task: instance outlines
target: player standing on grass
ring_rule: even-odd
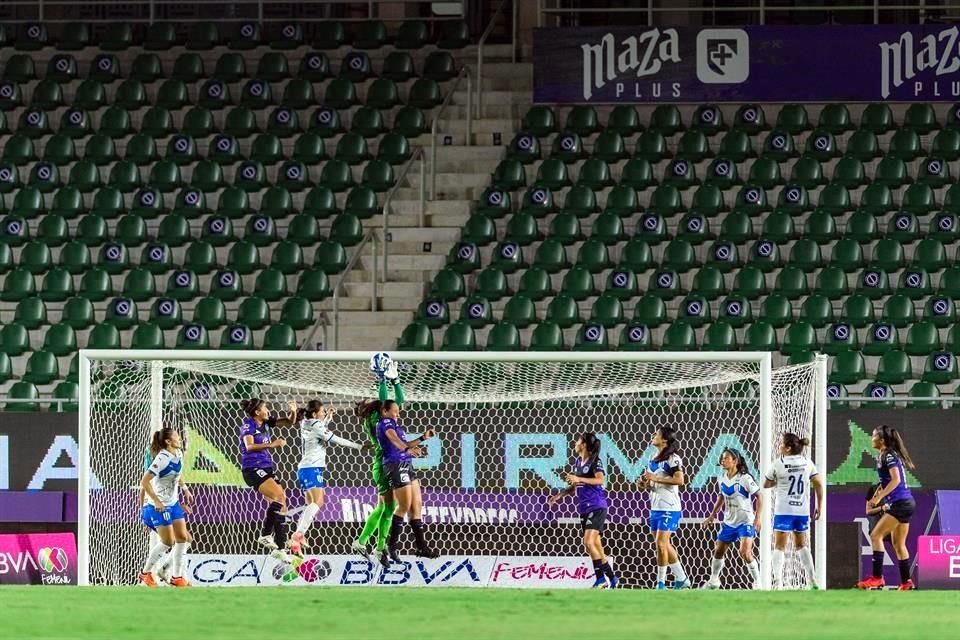
[[[667,427],[660,427],[654,434],[651,441],[658,451],[649,464],[644,476],[638,482],[639,488],[650,490],[650,525],[655,537],[657,562],[657,572],[656,589],[661,590],[666,588],[666,578],[668,566],[674,577],[673,589],[688,588],[688,578],[679,560],[677,552],[671,541],[671,536],[678,528],[683,513],[678,489],[686,482],[679,454],[679,446],[674,429]]]
[[[325,494],[324,489],[325,485],[324,470],[326,466],[326,450],[328,445],[332,444],[359,450],[368,447],[337,436],[329,427],[335,410],[324,406],[320,400],[310,400],[306,407],[298,410],[296,418],[300,428],[303,449],[297,475],[299,487],[305,492],[306,504],[300,516],[296,530],[291,539],[290,549],[294,554],[302,555],[302,549],[305,543],[305,534],[314,521],[315,517],[324,504]]]
[[[387,400],[382,403],[381,418],[377,426],[377,437],[383,452],[384,471],[390,482],[398,507],[393,517],[388,543],[388,553],[392,560],[399,561],[397,549],[400,529],[405,516],[409,516],[409,524],[415,539],[416,555],[428,558],[436,558],[439,554],[428,546],[425,537],[424,523],[421,518],[422,510],[422,497],[420,484],[412,465],[412,458],[423,457],[424,452],[420,445],[434,436],[434,431],[430,428],[423,436],[407,442],[405,430],[397,423],[400,415],[400,407],[395,400]]]
[[[808,535],[810,523],[810,485],[814,488],[817,498],[813,516],[816,521],[820,516],[820,507],[823,502],[823,485],[814,463],[803,455],[803,451],[810,441],[793,433],[784,433],[781,439],[780,454],[765,477],[764,488],[776,487],[773,526],[775,535],[771,566],[773,577],[773,588],[780,588],[783,584],[783,571],[786,544],[792,532],[794,543],[811,589],[817,589],[814,565],[808,542]]]
[[[752,588],[756,589],[759,585],[759,566],[754,556],[753,549],[754,538],[761,528],[762,493],[754,478],[750,475],[744,456],[737,449],[725,448],[722,453],[719,462],[724,471],[718,478],[720,493],[714,506],[704,522],[704,526],[710,526],[722,508],[724,515],[721,529],[717,536],[710,578],[703,589],[717,589],[721,586],[720,577],[724,564],[724,557],[730,545],[739,541],[739,553],[746,565],[752,580]],[[756,510],[753,502],[756,498]]]
[[[290,413],[286,419],[270,415],[268,403],[259,398],[254,398],[243,404],[246,415],[240,429],[241,470],[246,485],[256,489],[268,502],[267,512],[258,543],[269,551],[272,557],[281,562],[292,562],[282,548],[287,542],[285,491],[274,478],[275,472],[270,450],[286,446],[285,438],[271,438],[269,430],[275,427],[289,426],[296,421],[297,407],[295,402],[289,403]],[[303,559],[294,557],[292,564]]]
[[[150,551],[140,575],[141,583],[151,587],[157,586],[152,572],[159,559],[172,547],[172,578],[169,585],[176,587],[189,587],[188,583],[183,577],[184,559],[192,538],[185,524],[185,510],[180,503],[178,493],[182,492],[187,512],[194,498],[182,480],[182,443],[179,433],[170,427],[166,427],[154,433],[151,443],[152,462],[141,480],[141,491],[152,501],[143,508],[142,517],[144,523],[158,534],[159,540]]]
[[[160,541],[159,536],[155,529],[146,524],[145,512],[148,506],[152,506],[145,490],[141,487],[139,493],[138,504],[141,505],[141,519],[149,532],[148,539],[148,554]],[[153,566],[153,571],[164,583],[169,583],[170,579],[170,575],[168,569],[171,559],[172,553],[168,552],[160,557]],[[153,461],[153,454],[151,449],[152,434],[144,451],[143,462],[143,472],[148,471]]]
[[[601,443],[598,437],[593,433],[585,433],[578,436],[574,444],[575,457],[573,463],[574,471],[565,475],[566,482],[571,486],[567,489],[548,498],[548,506],[555,507],[561,498],[575,494],[583,532],[583,541],[588,554],[592,560],[595,572],[595,581],[592,588],[616,588],[619,582],[608,559],[604,553],[601,537],[605,523],[608,505],[604,486],[605,476],[603,465],[599,458]]]
[[[915,510],[915,502],[906,482],[905,463],[912,471],[915,467],[900,434],[893,426],[881,425],[872,432],[872,446],[879,451],[877,470],[880,482],[880,488],[867,503],[870,508],[880,508],[883,512],[870,534],[873,552],[872,575],[856,585],[861,589],[880,589],[886,585],[883,576],[884,538],[890,535],[898,563],[901,583],[897,590],[914,590],[915,586],[910,576],[910,566],[909,553],[906,544],[910,521]]]
[[[378,375],[378,400],[363,400],[355,407],[355,414],[358,418],[371,446],[373,455],[371,473],[378,495],[378,504],[366,521],[359,537],[352,545],[352,550],[368,559],[373,552],[371,538],[375,532],[377,536],[377,548],[380,564],[385,568],[389,567],[390,563],[386,547],[396,506],[390,484],[383,467],[383,450],[377,437],[377,427],[383,402],[388,401],[388,380],[393,385],[396,404],[402,407],[404,400],[403,391],[399,381],[399,375],[396,363],[391,361],[384,370],[378,367],[373,370]]]

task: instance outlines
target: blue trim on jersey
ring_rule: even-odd
[[[320,467],[311,467],[309,468],[299,468],[297,474],[298,484],[302,490],[307,490],[315,488],[325,488],[324,473],[324,468]]]
[[[682,511],[665,511],[655,510],[650,512],[649,525],[653,531],[666,531],[673,532],[677,531],[681,519]]]
[[[794,532],[805,532],[809,530],[810,520],[810,516],[792,515],[774,515],[773,528],[775,531]]]
[[[726,544],[731,544],[743,538],[756,538],[756,533],[753,525],[745,524],[734,527],[726,524],[722,524],[721,529],[718,533],[716,540]]]
[[[174,505],[166,506],[163,512],[158,512],[153,504],[144,505],[141,512],[141,521],[152,530],[156,531],[157,527],[166,526],[171,526],[175,520],[182,520],[186,518],[179,502],[176,502]]]

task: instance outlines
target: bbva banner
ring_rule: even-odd
[[[665,28],[647,27],[538,28],[534,30],[534,102],[543,103],[837,101],[953,101],[960,97],[960,33],[957,26],[941,25],[749,26],[741,28]]]
[[[265,556],[199,554],[188,556],[188,580],[195,586],[367,586],[390,587],[495,587],[588,588],[593,582],[593,570],[586,557],[444,556],[434,559],[410,558],[385,570],[377,563],[353,555],[306,556],[304,563],[296,569]]]

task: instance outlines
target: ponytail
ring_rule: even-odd
[[[586,432],[579,435],[578,439],[582,441],[592,462],[598,458],[601,448],[601,441],[595,433],[590,432]]]
[[[724,453],[728,454],[736,460],[736,472],[741,475],[751,475],[745,458],[737,449],[726,447],[721,453],[721,460]]]
[[[252,417],[256,414],[257,411],[260,407],[265,401],[261,398],[253,398],[244,402],[243,407],[244,412],[247,416]]]
[[[885,448],[895,451],[907,467],[912,470],[916,468],[903,440],[901,435],[896,428],[888,425],[881,425],[877,430]]]
[[[301,407],[297,410],[296,421],[299,422],[309,417],[312,418],[316,413],[322,409],[323,405],[322,401],[318,400],[310,400],[306,407]]]
[[[666,446],[653,459],[654,462],[660,462],[668,460],[671,456],[679,453],[679,444],[676,437],[676,433],[674,429],[669,427],[660,427],[658,430],[662,439],[666,442]]]
[[[810,446],[810,440],[806,437],[801,437],[794,433],[784,433],[782,437],[783,446],[789,451],[790,455],[798,455],[802,454],[804,448]]]
[[[151,457],[155,458],[160,451],[166,448],[166,440],[170,438],[174,431],[173,427],[164,427],[159,430],[154,432],[151,438],[150,445]]]

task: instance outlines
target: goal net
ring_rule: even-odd
[[[649,440],[660,425],[676,428],[687,481],[681,492],[684,515],[673,542],[695,587],[707,580],[718,524],[703,526],[718,493],[719,457],[725,446],[741,450],[758,482],[774,456],[779,435],[789,431],[813,438],[821,402],[823,361],[771,370],[769,353],[396,353],[405,399],[400,422],[412,437],[434,428],[437,434],[414,465],[421,480],[427,536],[442,557],[417,563],[407,526],[401,536],[401,555],[410,563],[386,571],[351,554],[350,547],[378,500],[370,476],[370,453],[330,446],[325,470],[326,502],[308,533],[307,561],[294,575],[256,546],[267,503],[243,482],[238,462],[243,400],[262,397],[276,414],[285,415],[288,403],[319,399],[337,410],[331,427],[342,437],[361,443],[366,439],[352,412],[356,400],[376,397],[376,380],[369,367],[369,352],[192,352],[82,351],[81,356],[81,408],[80,453],[81,474],[79,543],[81,584],[134,584],[147,551],[148,539],[139,517],[138,486],[144,471],[144,450],[152,432],[162,425],[177,427],[184,439],[184,478],[197,500],[186,520],[193,536],[188,579],[194,584],[276,584],[283,575],[294,584],[383,584],[525,586],[574,586],[592,578],[573,499],[549,510],[547,496],[564,488],[576,433],[600,433],[609,507],[603,543],[625,587],[652,587],[656,579],[655,549],[648,523],[650,497],[636,486],[655,451]],[[297,427],[272,430],[288,444],[272,452],[278,482],[285,488],[293,526],[304,500],[296,478],[302,448]],[[768,491],[765,525],[756,545],[765,586],[770,584],[771,496]],[[734,548],[730,548],[722,581],[725,588],[750,588],[751,581]],[[823,524],[812,524],[820,586],[824,586],[825,552]],[[788,553],[787,585],[802,586],[804,579],[798,563]],[[825,462],[823,428],[808,454],[821,467]]]

